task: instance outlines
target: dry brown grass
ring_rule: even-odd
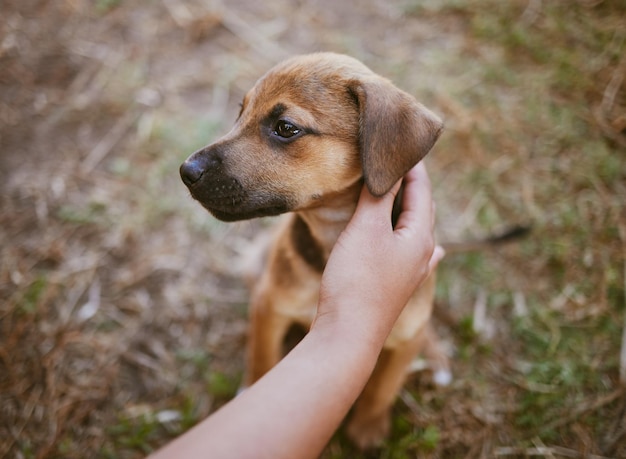
[[[198,2],[114,0],[8,1],[1,6],[0,36],[0,457],[30,458],[140,457],[197,422],[233,395],[241,373],[247,297],[239,276],[239,261],[263,221],[226,225],[215,222],[189,198],[178,178],[178,165],[189,153],[228,129],[244,91],[269,67],[286,55],[324,49],[353,54],[445,116],[448,130],[429,159],[437,196],[441,239],[459,240],[488,234],[515,223],[533,223],[533,235],[520,244],[488,252],[448,257],[441,268],[437,322],[453,356],[455,381],[448,389],[433,389],[427,371],[414,374],[396,406],[394,433],[380,457],[626,457],[626,361],[619,358],[626,311],[626,169],[625,10],[615,1],[548,2],[524,1],[329,2]],[[325,452],[326,457],[358,457],[340,432]]]

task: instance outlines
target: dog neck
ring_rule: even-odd
[[[298,234],[293,237],[303,238],[299,241],[294,241],[296,246],[303,256],[316,269],[323,268],[339,236],[347,225],[355,211],[363,182],[359,181],[337,195],[322,198],[322,202],[318,206],[297,212],[295,218],[300,219],[304,227],[297,230]]]

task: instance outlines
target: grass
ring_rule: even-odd
[[[624,311],[622,249],[618,233],[624,211],[606,211],[623,207],[626,164],[620,149],[593,121],[593,108],[602,105],[610,72],[618,66],[624,51],[624,31],[611,18],[624,14],[607,1],[595,10],[578,3],[553,2],[544,6],[532,25],[520,21],[520,3],[450,2],[450,12],[468,18],[477,47],[497,48],[500,58],[493,62],[482,61],[482,82],[460,97],[467,117],[498,119],[497,123],[473,126],[474,156],[510,154],[514,157],[503,172],[470,164],[465,174],[466,190],[479,188],[485,197],[475,211],[477,223],[487,229],[512,219],[532,220],[534,235],[517,248],[524,259],[542,263],[527,280],[536,284],[524,287],[529,314],[501,333],[511,333],[515,351],[512,364],[519,367],[515,414],[510,420],[519,430],[517,445],[523,449],[533,435],[547,444],[580,444],[581,440],[570,429],[581,429],[600,442],[615,423],[596,412],[585,413],[570,423],[557,423],[589,399],[618,389],[617,375],[622,317]],[[503,281],[498,274],[508,272],[492,255],[468,254],[449,261],[443,266],[438,295],[444,303],[460,299],[450,297],[451,284],[461,281],[467,304],[475,294],[476,285],[487,289],[491,315],[512,315],[512,301],[502,301],[505,311],[494,309],[494,296],[508,283],[511,289],[521,288],[517,281]],[[474,341],[471,315],[459,321],[460,356],[477,357],[467,349]],[[531,187],[532,203],[519,200],[523,187]],[[496,94],[516,94],[518,99],[511,106],[511,99]],[[459,149],[453,137],[446,147]],[[614,102],[623,109],[624,98]],[[491,5],[486,11],[475,6]],[[516,270],[509,267],[509,277]]]
[[[41,122],[46,137],[27,130],[30,123],[16,123],[1,139],[27,139],[2,146],[22,163],[3,184],[0,248],[0,456],[139,458],[190,427],[235,395],[242,371],[246,294],[237,275],[237,263],[258,224],[219,224],[190,200],[179,179],[178,167],[187,155],[224,133],[234,118],[243,93],[274,59],[245,48],[235,32],[222,25],[199,43],[164,6],[102,0],[83,13],[83,30],[68,12],[76,3],[46,12],[48,20],[20,11],[20,21],[35,21],[14,33],[50,33],[65,24],[57,46],[27,48],[43,39],[20,40],[1,57],[10,75],[26,75],[16,55],[45,63],[45,53],[57,56],[58,69],[70,69],[40,86],[11,86],[24,102],[17,113],[0,99],[0,114]],[[454,382],[448,388],[434,388],[427,372],[413,374],[394,409],[393,432],[379,457],[523,457],[542,446],[546,455],[625,457],[622,417],[626,401],[620,373],[619,351],[625,313],[626,182],[625,137],[619,121],[625,114],[624,66],[626,50],[625,9],[619,2],[556,1],[430,0],[397,4],[359,3],[341,33],[319,12],[314,26],[294,17],[265,17],[273,3],[258,13],[259,29],[301,53],[310,50],[293,31],[299,31],[338,51],[350,50],[403,87],[419,95],[446,119],[446,131],[429,160],[438,206],[441,238],[451,240],[478,238],[515,224],[532,224],[532,234],[519,243],[487,251],[449,255],[439,268],[437,325],[453,355]],[[125,112],[138,111],[137,120],[90,174],[80,172],[80,163]],[[362,457],[339,430],[323,457]],[[145,87],[160,93],[158,104],[140,105],[134,98]],[[102,46],[91,58],[71,50],[85,48],[86,41]],[[43,112],[33,115],[29,98],[38,93]],[[79,313],[91,307],[89,320]]]

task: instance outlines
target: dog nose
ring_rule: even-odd
[[[208,171],[216,172],[221,169],[223,161],[223,152],[215,145],[197,151],[190,156],[181,166],[179,170],[183,182],[189,187],[199,181],[202,176]]]
[[[179,172],[182,180],[187,186],[191,186],[200,179],[205,170],[204,164],[200,161],[194,158],[190,158],[181,165]]]

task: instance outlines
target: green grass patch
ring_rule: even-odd
[[[210,393],[219,398],[230,399],[236,395],[239,385],[238,378],[235,378],[230,375],[217,371],[211,371],[208,376],[207,386]]]
[[[393,431],[391,439],[386,443],[386,447],[380,452],[380,458],[389,459],[400,459],[418,457],[425,453],[429,453],[435,450],[439,443],[441,435],[438,427],[433,425],[429,425],[424,428],[417,427],[408,419],[401,415],[396,415],[393,420]]]
[[[21,298],[18,302],[18,309],[21,313],[30,315],[34,314],[38,311],[41,300],[48,285],[48,280],[46,276],[42,274],[35,278],[25,290]]]

